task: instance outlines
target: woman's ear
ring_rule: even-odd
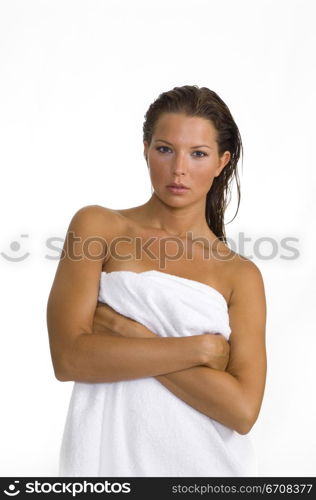
[[[220,158],[220,163],[216,171],[216,175],[213,177],[218,177],[224,168],[229,162],[231,158],[231,154],[229,151],[225,151],[221,157]]]

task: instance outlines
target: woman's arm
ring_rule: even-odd
[[[257,420],[263,399],[267,367],[265,340],[266,310],[266,304],[263,280],[259,269],[250,261],[245,261],[240,270],[242,277],[235,285],[229,307],[229,319],[232,332],[230,336],[230,353],[229,362],[225,372],[202,366],[195,367],[175,373],[155,377],[176,395],[201,412],[242,434],[247,434]]]
[[[63,371],[58,378],[62,381],[78,381],[95,383],[100,382],[111,382],[149,377],[176,371],[202,364],[206,358],[209,348],[203,336],[175,338],[170,337],[164,338],[127,338],[109,335],[97,332],[79,334],[71,346],[71,355],[68,351],[67,360],[64,364]]]
[[[199,411],[242,434],[248,433],[255,422],[259,413],[263,396],[266,373],[265,330],[266,310],[264,288],[260,270],[248,260],[243,266],[243,279],[241,283],[235,285],[229,308],[230,323],[232,330],[230,338],[230,357],[226,372],[212,368],[218,360],[213,355],[213,365],[211,358],[208,366],[197,366],[171,373],[159,375],[154,377],[178,397]],[[115,313],[113,317],[115,324],[114,330],[118,331],[121,335],[142,337],[155,337],[156,335],[142,325]],[[104,309],[104,313],[110,317],[112,313],[109,309]],[[219,341],[218,336],[210,335],[214,341]]]
[[[97,206],[82,207],[73,217],[68,229],[60,260],[49,296],[47,306],[47,323],[51,355],[56,378],[61,381],[110,382],[152,376],[176,371],[201,364],[211,346],[203,334],[194,338],[141,338],[137,339],[117,338],[98,334],[93,331],[92,327],[99,291],[101,270],[111,238],[124,234],[125,229],[122,225],[121,219],[117,219],[112,212]]]

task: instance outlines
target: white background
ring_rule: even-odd
[[[54,378],[49,349],[46,325],[46,305],[60,253],[47,247],[47,238],[56,238],[54,246],[60,249],[71,217],[82,206],[93,204],[119,209],[139,205],[150,199],[151,187],[143,154],[142,129],[144,115],[151,102],[162,92],[184,84],[206,86],[218,93],[229,107],[240,130],[244,146],[244,162],[240,173],[242,196],[239,212],[231,224],[237,206],[236,189],[226,215],[226,232],[237,250],[254,260],[264,276],[268,310],[267,331],[268,375],[261,413],[251,432],[257,449],[260,476],[316,476],[315,346],[315,159],[315,2],[306,0],[220,0],[103,1],[99,0],[2,0],[0,4],[0,89],[1,235],[0,239],[1,335],[0,353],[2,405],[0,432],[0,475],[5,476],[53,476],[57,474],[58,452],[73,382],[59,382]],[[243,250],[237,243],[241,236],[249,238]],[[284,238],[296,238],[288,243],[297,253],[284,247]],[[260,242],[258,238],[271,238],[272,242]]]

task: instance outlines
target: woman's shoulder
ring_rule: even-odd
[[[113,209],[95,204],[93,205],[86,205],[78,209],[74,214],[71,220],[71,226],[80,226],[87,229],[90,232],[97,236],[101,236],[112,237],[120,234],[124,231],[126,224],[125,219],[121,216],[119,212]]]
[[[249,258],[235,252],[233,252],[234,256],[234,263],[235,269],[237,273],[260,273],[260,269],[259,268],[254,262],[254,261]]]
[[[232,260],[233,264],[231,268],[232,291],[235,295],[239,292],[242,293],[246,289],[252,289],[254,293],[258,292],[261,287],[263,291],[264,287],[263,277],[260,269],[251,259],[244,256],[233,251],[234,257]]]
[[[86,205],[78,209],[75,213],[75,215],[85,215],[93,217],[97,216],[108,217],[112,215],[112,217],[116,215],[119,215],[118,212],[113,209],[99,205],[95,204],[90,204],[92,205]]]

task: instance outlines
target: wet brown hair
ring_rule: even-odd
[[[200,117],[211,121],[217,131],[217,143],[220,157],[226,151],[231,152],[231,158],[221,172],[219,176],[214,178],[212,185],[206,197],[206,208],[205,213],[207,224],[220,241],[227,243],[224,221],[224,213],[231,199],[231,184],[235,176],[238,196],[238,204],[234,219],[237,214],[240,203],[240,185],[237,167],[240,155],[243,155],[243,147],[239,130],[227,106],[215,92],[206,87],[199,87],[195,85],[186,85],[181,87],[175,87],[171,90],[161,93],[158,97],[149,107],[145,115],[145,120],[143,126],[143,141],[151,142],[155,126],[161,114],[166,112],[183,113],[190,117]],[[226,198],[229,192],[229,199]]]

